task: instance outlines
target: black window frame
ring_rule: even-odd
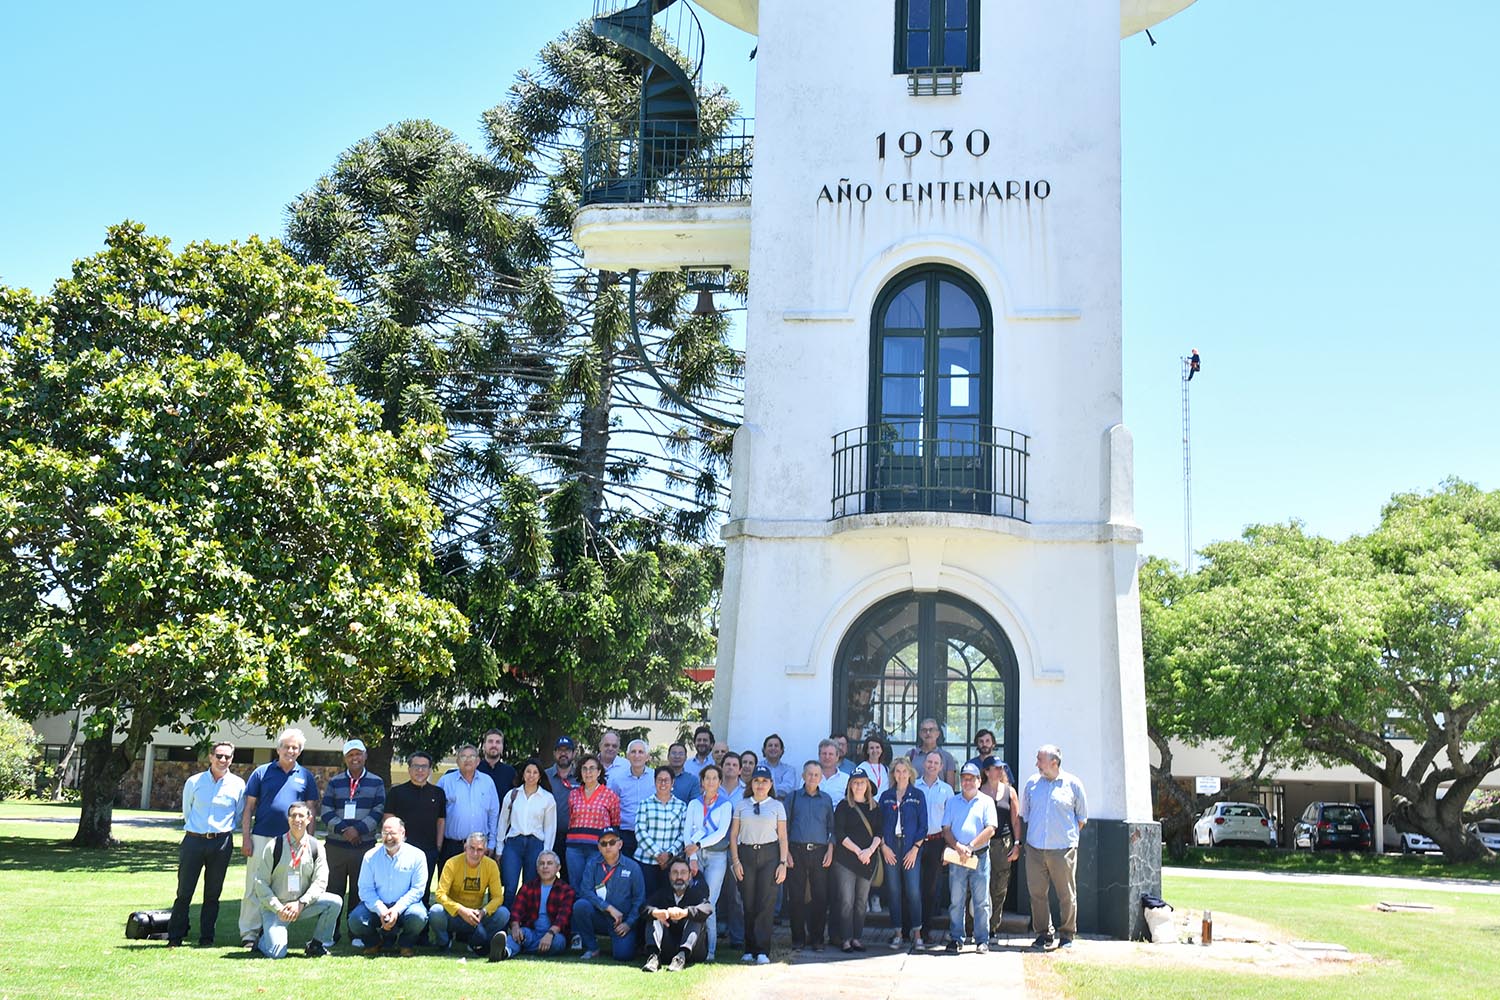
[[[910,65],[907,61],[909,0],[895,0],[894,73],[899,74],[928,71],[943,68],[955,69],[961,72],[976,72],[980,70],[980,39],[981,35],[980,12],[980,0],[927,0],[932,6],[932,23],[945,24],[948,3],[966,3],[968,7],[966,50],[966,60],[964,65],[951,67],[943,63],[918,66]],[[930,57],[934,50],[934,41],[930,37],[928,51]]]

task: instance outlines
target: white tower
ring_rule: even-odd
[[[1139,928],[1139,892],[1159,890],[1160,833],[1152,820],[1138,610],[1131,438],[1121,421],[1120,38],[1184,7],[1190,0],[989,1],[899,0],[700,0],[700,7],[760,37],[750,193],[691,179],[694,158],[660,153],[681,146],[691,115],[655,116],[648,106],[636,126],[638,184],[603,175],[574,229],[591,265],[619,270],[722,264],[750,267],[745,422],[736,434],[727,569],[712,721],[733,746],[753,745],[774,729],[798,763],[830,732],[884,731],[901,750],[915,742],[921,719],[937,718],[951,753],[966,760],[976,730],[990,728],[1020,781],[1031,773],[1035,747],[1056,742],[1090,794],[1079,872],[1081,929],[1127,936]],[[645,0],[631,7],[602,0],[602,32],[679,7],[670,0]],[[647,71],[645,106],[670,89],[660,68]]]

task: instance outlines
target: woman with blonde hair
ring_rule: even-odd
[[[891,923],[896,931],[891,943],[893,950],[908,944],[912,949],[921,948],[922,903],[920,889],[920,847],[927,834],[928,819],[925,795],[916,785],[916,772],[910,761],[903,756],[892,763],[891,770],[892,785],[878,797],[882,823],[882,855],[886,865],[884,886]]]

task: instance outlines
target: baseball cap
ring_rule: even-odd
[[[570,738],[566,736],[558,737],[554,747],[561,747],[574,748],[574,741]]]
[[[870,773],[865,766],[861,765],[856,767],[849,777],[854,778],[864,778],[867,780],[873,780]]]
[[[972,762],[968,762],[963,765],[960,772],[961,776],[970,776],[981,777],[981,772],[979,766]]]
[[[618,840],[623,840],[621,832],[617,827],[611,826],[607,826],[600,831],[598,840],[602,841],[607,838],[612,837]]]
[[[355,749],[363,752],[367,752],[366,746],[360,739],[348,739],[343,746],[342,753],[347,754]]]
[[[981,765],[983,769],[996,768],[1005,769],[1006,766],[999,756],[993,754],[984,758]]]
[[[763,778],[774,781],[774,776],[770,768],[763,764],[755,766],[751,776],[751,780],[759,778]]]

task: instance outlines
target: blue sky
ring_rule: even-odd
[[[1183,558],[1179,356],[1198,346],[1205,370],[1193,384],[1194,537],[1198,544],[1239,534],[1245,523],[1302,517],[1314,531],[1338,537],[1370,528],[1392,491],[1432,488],[1449,474],[1497,487],[1500,345],[1490,299],[1500,287],[1499,70],[1491,49],[1500,32],[1500,4],[1478,0],[1417,6],[1369,0],[1202,0],[1152,32],[1123,42],[1125,407],[1136,441],[1137,510],[1148,552]],[[429,117],[477,144],[479,120],[543,43],[592,10],[589,0],[446,2],[423,8],[382,0],[350,5],[269,1],[253,4],[7,4],[0,12],[4,155],[0,155],[0,283],[44,289],[77,257],[97,250],[106,226],[129,216],[178,241],[280,234],[286,205],[355,141],[400,118]],[[752,39],[709,18],[707,73],[752,104]]]

